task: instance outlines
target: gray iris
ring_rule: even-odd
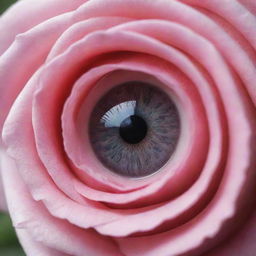
[[[96,105],[91,113],[89,125],[89,135],[92,147],[98,159],[110,170],[120,175],[132,177],[140,177],[149,175],[159,170],[170,158],[174,151],[178,141],[180,132],[180,118],[176,107],[173,101],[165,92],[153,85],[138,81],[132,81],[116,86],[104,95]]]

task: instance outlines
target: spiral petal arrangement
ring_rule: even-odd
[[[8,207],[22,245],[28,255],[57,255],[164,256],[237,255],[250,256],[253,249],[252,236],[256,234],[255,220],[256,156],[256,2],[252,0],[154,0],[94,0],[52,1],[38,0],[30,14],[30,22],[18,23],[28,14],[25,9],[33,0],[24,0],[17,3],[0,19],[0,28],[7,27],[0,39],[0,124],[2,128],[1,159],[1,174]],[[132,80],[141,80],[165,87],[176,97],[182,125],[180,139],[174,154],[160,172],[142,179],[131,179],[108,172],[94,157],[87,140],[88,113],[99,97],[92,97],[90,93],[96,85],[106,91],[111,85],[126,82]],[[19,12],[19,19],[11,20]]]

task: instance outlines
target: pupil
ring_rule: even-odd
[[[122,121],[122,122],[119,129],[119,133],[122,139],[126,142],[130,144],[136,144],[142,141],[145,137],[147,133],[147,125],[144,119],[137,115],[131,115]]]

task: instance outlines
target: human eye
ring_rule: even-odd
[[[99,161],[111,171],[124,176],[133,177],[143,177],[154,173],[161,169],[170,158],[175,150],[180,134],[180,123],[179,114],[174,102],[171,97],[163,89],[156,85],[141,81],[134,80],[115,85],[99,99],[92,110],[89,119],[89,137],[92,148]]]

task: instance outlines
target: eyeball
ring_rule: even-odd
[[[170,158],[175,150],[180,134],[181,128],[179,114],[174,102],[163,90],[155,85],[139,81],[129,81],[115,86],[103,95],[95,105],[91,113],[89,120],[89,130],[88,128],[90,142],[94,152],[99,161],[111,171],[123,176],[134,177],[142,177],[150,175],[158,171]]]

